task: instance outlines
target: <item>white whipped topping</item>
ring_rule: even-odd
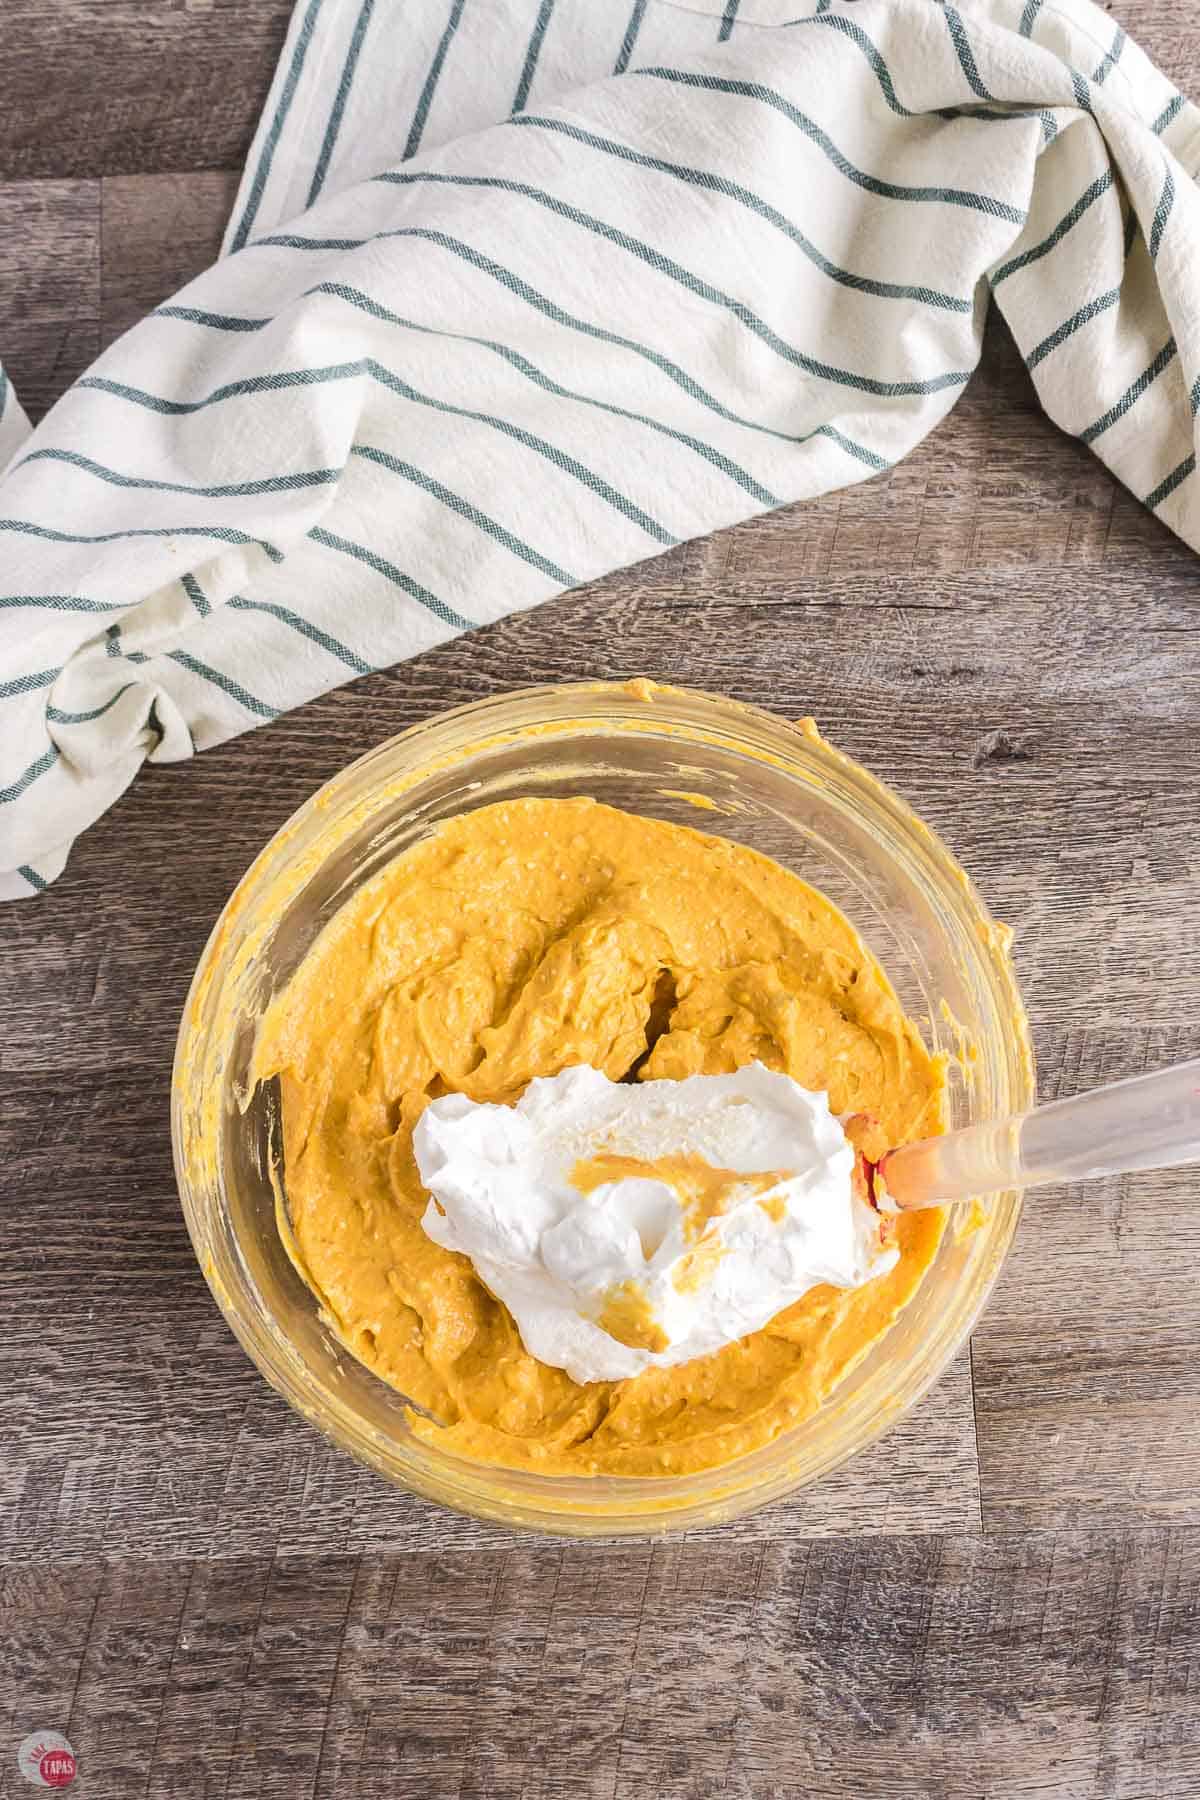
[[[881,1248],[878,1217],[852,1187],[855,1153],[826,1099],[755,1063],[734,1074],[618,1085],[587,1065],[532,1081],[516,1107],[476,1103],[456,1094],[431,1102],[415,1128],[414,1147],[422,1182],[433,1197],[421,1223],[431,1240],[469,1257],[482,1281],[513,1315],[527,1351],[581,1383],[622,1379],[706,1355],[760,1328],[817,1283],[853,1288],[895,1266],[897,1251]],[[610,1154],[647,1163],[684,1156],[748,1179],[722,1184],[722,1211],[706,1220],[688,1180],[627,1172],[585,1190],[571,1181],[579,1165]]]

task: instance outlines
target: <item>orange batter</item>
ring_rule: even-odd
[[[338,1334],[361,1360],[415,1403],[414,1429],[466,1457],[549,1473],[655,1475],[713,1467],[760,1446],[813,1410],[910,1300],[936,1250],[945,1218],[935,1210],[900,1217],[898,1267],[854,1292],[818,1286],[756,1333],[711,1356],[621,1382],[581,1385],[526,1353],[511,1317],[480,1282],[467,1258],[435,1246],[419,1225],[427,1203],[412,1156],[412,1129],[428,1099],[457,1090],[478,1101],[514,1102],[530,1079],[588,1062],[613,1079],[728,1072],[756,1059],[829,1096],[835,1114],[868,1113],[878,1121],[870,1152],[942,1129],[943,1061],[928,1053],[877,964],[844,918],[815,890],[762,855],[721,839],[582,800],[519,800],[485,807],[447,823],[365,885],[330,923],[262,1022],[255,1054],[255,1079],[281,1079],[286,1191],[297,1260]],[[718,1205],[716,1189],[690,1171],[694,1203]]]

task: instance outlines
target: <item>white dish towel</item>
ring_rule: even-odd
[[[900,460],[954,404],[976,363],[989,293],[1007,317],[1046,409],[1191,545],[1200,546],[1195,412],[1200,401],[1200,117],[1104,12],[1080,0],[594,0],[299,0],[229,228],[223,260],[115,344],[31,434],[12,392],[0,389],[0,897],[34,894],[62,871],[72,840],[121,794],[144,760],[173,761],[263,723],[335,685],[694,535],[868,477]]]

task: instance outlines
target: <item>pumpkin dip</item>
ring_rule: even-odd
[[[445,823],[361,888],[328,925],[260,1024],[252,1075],[280,1081],[290,1249],[336,1332],[359,1359],[413,1402],[413,1429],[449,1450],[485,1462],[555,1474],[665,1475],[717,1466],[762,1445],[813,1410],[910,1300],[935,1253],[945,1219],[937,1210],[899,1217],[899,1263],[857,1290],[816,1286],[762,1329],[713,1355],[618,1382],[580,1384],[527,1354],[510,1315],[479,1280],[468,1258],[435,1245],[420,1224],[428,1201],[413,1161],[412,1130],[429,1099],[457,1090],[477,1101],[515,1102],[531,1079],[586,1062],[615,1080],[727,1073],[757,1060],[812,1090],[827,1090],[834,1113],[871,1115],[870,1154],[943,1128],[944,1061],[929,1055],[879,967],[844,918],[813,888],[757,852],[691,829],[628,814],[588,800],[523,800],[486,806]]]

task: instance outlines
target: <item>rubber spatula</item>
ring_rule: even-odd
[[[1004,1120],[986,1122],[902,1146],[886,1154],[876,1169],[886,1193],[877,1195],[885,1209],[889,1198],[900,1211],[935,1206],[1003,1190],[1200,1162],[1200,1058],[1188,1062],[1086,1092]]]

